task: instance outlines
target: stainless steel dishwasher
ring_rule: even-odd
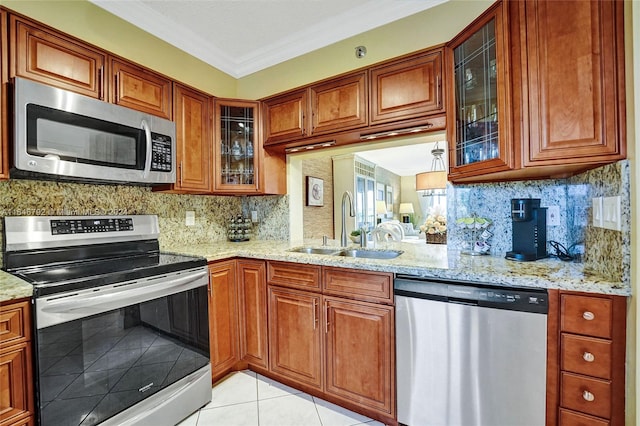
[[[395,280],[397,367],[397,396],[398,420],[401,424],[413,426],[441,425],[490,426],[545,425],[547,315],[548,303],[546,290],[488,286],[473,283],[431,280],[399,275]]]

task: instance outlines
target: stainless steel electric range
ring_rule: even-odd
[[[211,376],[208,329],[208,273],[205,259],[159,252],[159,229],[157,216],[131,215],[118,217],[58,216],[6,217],[4,225],[4,270],[33,284],[37,416],[39,425],[171,425],[179,422],[211,400]]]

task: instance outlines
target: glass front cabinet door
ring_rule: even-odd
[[[507,14],[506,10],[507,2],[498,2],[452,40],[447,46],[447,55],[450,105],[447,110],[450,169],[449,179],[453,181],[466,177],[508,170],[513,167],[513,159],[510,131],[510,92],[508,88],[507,72],[509,59]]]
[[[215,154],[216,163],[215,172],[215,191],[220,192],[240,193],[244,192],[253,193],[258,191],[259,155],[260,150],[258,134],[259,130],[258,111],[258,102],[243,101],[217,100],[215,109],[218,122],[216,131]]]

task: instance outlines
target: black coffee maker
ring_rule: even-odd
[[[511,206],[512,230],[512,250],[506,253],[506,259],[522,261],[531,261],[547,257],[546,222],[547,208],[540,207],[540,199],[529,199],[511,199]]]

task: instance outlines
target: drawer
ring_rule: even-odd
[[[561,377],[561,387],[560,404],[562,407],[604,418],[609,420],[611,412],[611,385],[609,381],[601,380],[578,375],[572,373],[562,372]]]
[[[30,320],[30,301],[24,301],[5,305],[0,308],[0,341],[3,347],[29,340],[31,339]]]
[[[596,337],[611,338],[612,320],[612,300],[607,298],[564,294],[561,297],[561,331],[592,336]]]
[[[604,379],[611,379],[612,341],[602,339],[568,334],[563,333],[561,337],[561,369],[567,371],[596,377]]]
[[[323,288],[324,294],[335,295],[376,302],[382,301],[391,304],[393,301],[392,285],[393,279],[393,275],[389,273],[380,273],[357,270],[344,269],[325,267],[323,270]]]
[[[280,262],[267,262],[267,284],[274,285],[320,292],[321,288],[320,280],[321,276],[321,266],[296,263]]]
[[[564,409],[560,409],[559,424],[561,426],[606,426],[610,425],[610,422],[602,419],[597,418],[580,413],[570,411]]]

